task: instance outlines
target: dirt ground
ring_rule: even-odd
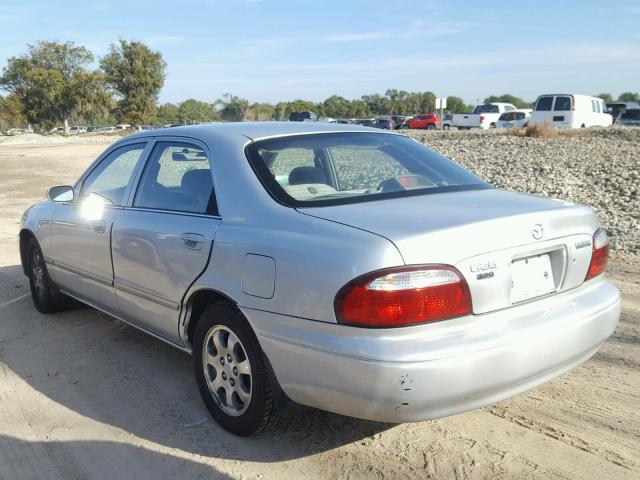
[[[437,421],[400,425],[379,424],[313,411],[255,438],[237,438],[223,431],[210,418],[197,393],[189,356],[89,308],[80,308],[47,317],[34,310],[20,266],[16,240],[20,215],[28,205],[42,198],[47,186],[72,182],[106,145],[74,144],[31,145],[0,144],[0,384],[0,479],[178,479],[257,478],[287,480],[313,477],[365,479],[370,478],[514,478],[623,479],[640,478],[640,262],[614,258],[608,276],[623,292],[623,314],[618,330],[587,364],[535,390],[495,405]]]

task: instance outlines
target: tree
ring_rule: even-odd
[[[240,121],[244,120],[249,109],[249,104],[248,100],[235,96],[229,93],[225,93],[220,100],[215,101],[215,105],[219,108],[218,112],[221,118],[228,121]]]
[[[618,101],[623,102],[640,102],[640,94],[631,92],[624,92],[618,97]]]
[[[531,108],[532,104],[518,97],[508,94],[504,94],[499,96],[493,95],[488,97],[484,99],[484,104],[500,102],[501,103],[509,103],[513,104],[516,108],[520,109]]]
[[[606,103],[613,103],[614,101],[613,97],[611,94],[607,93],[600,93],[602,94],[593,95],[603,100]]]
[[[9,92],[20,102],[21,112],[28,122],[39,126],[44,130],[62,122],[67,132],[69,120],[72,116],[81,114],[96,105],[107,103],[109,98],[104,89],[103,79],[100,73],[88,70],[86,66],[93,61],[93,55],[83,47],[77,46],[71,42],[61,43],[47,41],[28,46],[28,52],[22,56],[9,58],[0,78],[0,87]]]
[[[12,127],[20,127],[25,125],[26,120],[22,113],[23,107],[19,98],[16,95],[12,94],[5,97],[0,97],[0,129],[4,129]]]
[[[181,103],[178,108],[178,117],[180,118],[181,122],[186,124],[208,122],[218,120],[219,117],[217,112],[211,104],[193,99],[188,99]]]
[[[119,45],[111,44],[111,52],[101,59],[100,66],[104,73],[109,86],[119,96],[118,109],[120,121],[133,124],[142,124],[150,122],[155,117],[156,103],[161,89],[164,84],[166,64],[159,52],[153,51],[143,43],[135,41],[128,42],[120,38]]]
[[[340,96],[334,95],[325,100],[323,103],[323,112],[324,116],[335,118],[346,118],[350,116],[351,103],[346,99]]]
[[[160,125],[174,124],[180,122],[180,117],[178,107],[177,105],[170,103],[165,103],[157,107],[156,115],[154,123]]]
[[[459,97],[455,96],[448,96],[447,99],[447,106],[446,111],[453,113],[462,113],[471,111],[472,109],[470,106],[466,105],[463,99]]]
[[[263,121],[272,120],[274,115],[275,110],[274,106],[268,103],[253,103],[250,107],[247,113],[247,119],[252,120]]]

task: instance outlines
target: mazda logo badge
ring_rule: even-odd
[[[531,232],[532,235],[534,239],[538,240],[542,239],[543,235],[543,229],[542,225],[538,224],[537,224],[532,227]]]

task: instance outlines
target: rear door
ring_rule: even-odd
[[[572,109],[573,107],[573,100],[571,96],[563,95],[557,95],[555,99],[553,110],[553,124],[555,127],[566,128],[571,128],[573,125],[573,119],[574,113]]]
[[[179,309],[186,291],[207,267],[216,230],[220,224],[215,197],[210,155],[205,145],[193,140],[159,140],[155,145],[141,174],[136,191],[132,193],[129,204],[116,219],[113,226],[112,245],[115,291],[120,312],[126,319],[151,332],[177,343],[181,343],[178,331]]]

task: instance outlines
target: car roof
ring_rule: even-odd
[[[319,122],[230,122],[226,123],[204,124],[197,125],[174,127],[141,132],[127,138],[174,136],[181,136],[198,138],[207,137],[225,137],[229,138],[241,136],[251,140],[272,137],[302,134],[348,132],[363,132],[382,133],[377,129],[369,128],[352,124],[343,124]]]

